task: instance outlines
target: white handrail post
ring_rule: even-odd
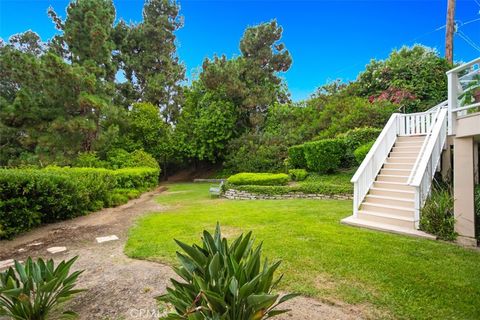
[[[414,212],[414,218],[415,228],[418,229],[419,229],[420,212],[421,204],[421,198],[420,194],[421,190],[421,186],[417,186],[416,188],[415,186],[415,193]]]
[[[452,135],[454,131],[453,110],[457,108],[458,106],[458,74],[455,72],[447,72],[448,86],[448,115],[447,119],[448,127],[448,135]]]

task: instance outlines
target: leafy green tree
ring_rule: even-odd
[[[181,82],[184,78],[185,71],[176,54],[175,33],[183,24],[177,3],[170,0],[147,0],[143,10],[143,21],[136,25],[128,26],[122,22],[118,24],[115,31],[117,46],[121,53],[121,60],[128,83],[121,86],[121,90],[128,100],[132,101],[139,100],[149,102],[159,108],[166,122],[175,122],[178,117],[182,100],[182,89]]]
[[[235,135],[236,112],[233,104],[229,101],[218,97],[213,93],[202,88],[196,83],[186,93],[186,97],[183,110],[177,126],[176,134],[181,143],[182,151],[188,158],[192,158],[214,162],[223,157],[228,141]]]
[[[370,98],[371,101],[376,100],[387,100],[394,103],[402,105],[404,110],[408,112],[415,112],[425,110],[433,106],[446,99],[447,91],[447,83],[446,72],[451,68],[451,64],[443,58],[434,50],[423,46],[417,45],[413,47],[404,47],[399,50],[394,50],[386,60],[382,61],[373,60],[367,66],[365,71],[360,74],[356,82],[351,85],[350,91],[361,96]]]
[[[240,42],[241,57],[228,60],[224,57],[216,57],[212,60],[206,59],[203,64],[200,80],[207,90],[221,93],[235,105],[239,113],[239,125],[247,128],[252,127],[258,129],[262,124],[269,106],[277,102],[284,102],[288,100],[287,92],[278,73],[287,71],[291,64],[292,60],[283,43],[278,43],[282,34],[282,28],[274,21],[247,28]]]

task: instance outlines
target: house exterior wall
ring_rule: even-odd
[[[459,242],[470,245],[476,245],[475,231],[474,187],[476,179],[478,182],[478,146],[475,139],[480,137],[480,112],[457,119],[456,127],[456,135],[453,140],[454,148],[454,195],[455,201],[454,206],[455,220],[456,218],[455,229],[459,236]]]

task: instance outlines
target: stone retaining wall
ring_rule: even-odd
[[[285,194],[273,195],[257,194],[239,190],[233,189],[229,189],[220,196],[232,200],[271,200],[278,199],[276,200],[285,199],[312,199],[323,200],[327,199],[344,200],[349,200],[353,199],[353,195],[347,194],[334,195],[316,194],[307,194],[299,192],[294,192]]]

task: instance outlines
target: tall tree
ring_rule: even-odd
[[[451,64],[453,63],[453,40],[455,29],[455,23],[454,19],[455,15],[455,6],[456,8],[455,0],[447,0],[448,4],[447,5],[447,16],[446,29],[445,52],[445,57],[447,61]]]
[[[123,86],[124,93],[129,90],[129,95],[139,100],[152,103],[159,109],[166,122],[176,122],[179,113],[182,97],[182,90],[181,81],[184,80],[185,71],[176,54],[175,33],[184,23],[179,15],[179,7],[176,2],[169,0],[147,0],[143,10],[143,22],[129,27],[124,24],[116,27],[117,31],[120,35],[117,40],[120,51],[126,78],[136,92],[136,97],[127,86]]]
[[[244,122],[243,126],[259,128],[264,120],[268,107],[277,102],[282,103],[288,101],[288,94],[278,73],[288,71],[292,62],[292,58],[283,43],[279,43],[282,33],[282,28],[274,21],[247,28],[240,42],[241,56],[228,61],[225,57],[220,58],[216,57],[212,60],[205,60],[200,78],[207,89],[222,93],[227,97],[231,97],[240,114],[239,120]]]
[[[61,20],[52,8],[49,9],[49,13],[56,25],[64,34],[55,39],[61,46],[66,45],[68,52],[67,58],[74,64],[80,64],[96,75],[100,79],[104,79],[113,82],[116,71],[113,67],[112,58],[112,52],[114,45],[111,36],[113,29],[113,25],[115,18],[115,9],[112,0],[72,0],[67,8],[67,17],[65,21]]]

